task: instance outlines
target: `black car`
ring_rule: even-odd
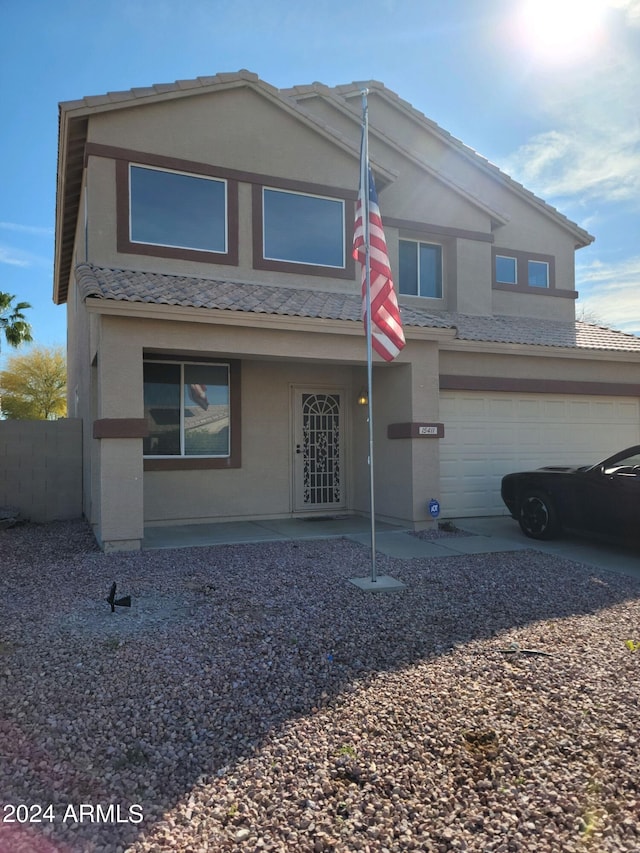
[[[527,472],[511,473],[502,478],[501,495],[512,517],[518,521],[523,532],[531,538],[542,540],[551,539],[564,529],[617,540],[625,544],[640,543],[640,446],[635,446],[624,450],[592,466],[550,466]]]

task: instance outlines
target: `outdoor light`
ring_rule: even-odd
[[[357,405],[364,406],[368,405],[368,397],[366,389],[362,388],[359,392],[357,400]]]

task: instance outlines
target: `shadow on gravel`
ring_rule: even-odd
[[[378,571],[405,581],[407,591],[386,595],[365,594],[346,580],[369,573],[369,550],[342,539],[105,555],[98,551],[87,526],[78,522],[42,526],[28,525],[0,532],[0,801],[5,810],[0,827],[0,853],[136,849],[136,839],[153,834],[156,823],[180,801],[188,821],[190,792],[213,778],[230,775],[239,760],[253,754],[273,731],[290,720],[342,702],[341,698],[380,672],[398,670],[477,639],[486,639],[519,626],[594,612],[640,595],[640,583],[626,576],[585,571],[583,567],[531,551],[404,561],[378,556]],[[120,594],[132,596],[132,607],[112,613],[105,599],[114,580]],[[148,849],[164,850],[161,839]]]

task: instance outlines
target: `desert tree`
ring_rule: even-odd
[[[8,358],[5,369],[0,372],[0,406],[3,416],[8,419],[53,419],[66,415],[66,361],[63,347],[38,346],[23,354],[17,354]]]

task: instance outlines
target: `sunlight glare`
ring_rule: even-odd
[[[598,44],[603,32],[604,17],[608,5],[606,0],[524,0],[521,7],[519,25],[521,37],[528,51],[542,61],[557,64],[562,64],[577,60],[592,52]]]

